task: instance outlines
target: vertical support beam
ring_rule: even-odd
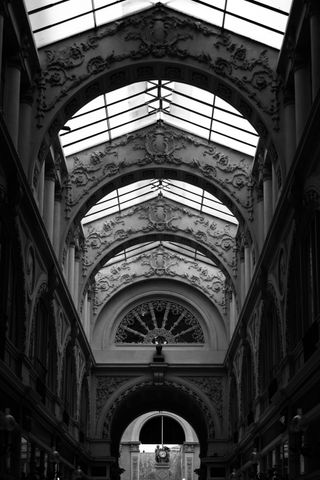
[[[4,115],[5,121],[13,143],[17,149],[18,144],[19,122],[20,100],[20,92],[21,72],[20,67],[17,60],[9,63],[7,66],[5,74],[4,97]]]
[[[92,287],[89,287],[88,291],[87,302],[87,320],[86,325],[85,332],[90,343],[91,337],[90,339],[91,332],[91,328],[92,308],[92,299],[93,301]]]
[[[43,214],[44,222],[47,229],[48,236],[51,242],[53,242],[54,213],[55,189],[55,176],[53,171],[51,171],[46,174],[45,179],[44,203]]]
[[[310,30],[311,64],[311,68],[312,102],[316,98],[320,85],[320,10],[318,1],[313,1],[310,7]]]
[[[3,13],[1,10],[1,6],[0,9],[0,99],[1,97],[1,89],[2,85],[1,81],[2,75],[2,62],[3,44],[3,40],[4,22],[4,18]]]
[[[311,101],[310,100],[310,74],[308,66],[305,62],[304,58],[300,55],[297,55],[295,60],[294,73],[295,101],[295,105],[296,113],[295,111],[296,127],[296,147],[299,143],[309,114]]]
[[[272,205],[273,214],[276,208],[278,197],[278,189],[277,176],[274,164],[272,163]]]
[[[230,325],[230,340],[232,336],[236,326],[236,301],[235,297],[234,292],[232,292],[229,311],[230,311],[229,317]]]
[[[43,161],[39,175],[38,184],[38,205],[40,214],[43,219],[44,201],[44,193],[45,185],[44,187],[45,181],[45,161]]]
[[[295,110],[295,106],[293,94],[288,93],[285,95],[284,112],[285,136],[285,156],[286,170],[288,171],[293,161],[294,156],[296,151],[296,143],[297,145],[296,137],[296,127]]]
[[[249,240],[245,240],[244,251],[244,277],[245,291],[245,295],[247,294],[249,289],[251,278],[251,272],[250,247],[248,241]]]
[[[259,254],[262,250],[265,236],[264,235],[264,214],[263,193],[263,184],[259,189],[259,190],[257,194],[257,206],[256,204],[257,212],[257,233],[259,252]]]
[[[87,318],[88,314],[88,293],[87,291],[84,297],[83,305],[82,310],[82,324],[85,331],[86,331]]]
[[[19,123],[20,121],[19,129],[18,148],[18,152],[20,156],[25,173],[27,174],[29,163],[30,142],[31,134],[30,136],[32,121],[32,97],[30,92],[21,98],[20,110],[20,114]]]
[[[74,303],[77,310],[78,310],[79,296],[79,284],[81,268],[80,267],[81,258],[80,253],[78,249],[76,249],[75,254],[75,260],[74,279]]]
[[[71,242],[68,249],[69,250],[68,261],[68,285],[70,293],[73,298],[74,294],[74,281],[75,261],[75,243]]]
[[[244,250],[242,247],[240,250],[240,281],[241,301],[241,307],[243,306],[245,298],[246,293],[245,286],[245,269],[244,254]]]
[[[264,169],[263,188],[263,197],[264,213],[263,217],[264,221],[264,238],[266,238],[269,228],[271,222],[272,214],[273,203],[272,196],[272,177],[270,169]]]
[[[53,240],[53,244],[56,255],[59,260],[60,252],[60,243],[61,221],[61,203],[62,199],[61,196],[61,192],[56,192],[55,196],[54,207],[54,223]]]

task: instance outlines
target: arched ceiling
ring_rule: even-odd
[[[216,222],[222,222],[233,231],[231,236],[234,243],[238,222],[251,215],[248,199],[250,171],[259,138],[257,132],[241,113],[214,93],[186,83],[152,77],[146,80],[129,84],[117,89],[108,88],[107,93],[99,94],[84,106],[71,117],[60,131],[60,137],[67,163],[75,163],[69,171],[71,182],[80,163],[82,169],[71,190],[71,204],[66,205],[79,221],[80,212],[87,214],[81,219],[86,242],[92,235],[91,224],[98,219],[104,229],[111,225],[113,231],[121,215],[145,201],[151,202],[159,192],[164,198],[180,202],[186,207],[197,210],[200,216],[194,223],[206,222],[208,228],[216,229]],[[212,24],[217,28],[217,32],[209,31],[204,23],[200,32],[205,41],[209,35],[218,39],[214,45],[218,53],[215,74],[224,76],[224,68],[220,64],[219,50],[225,31],[234,32],[276,49],[280,47],[291,0],[284,0],[279,8],[276,0],[215,0],[210,2],[197,0],[130,1],[74,0],[25,0],[38,48],[45,47],[61,40],[142,11],[147,11],[157,3],[181,13]],[[137,183],[124,178],[124,186],[107,186],[107,196],[103,195],[105,185],[97,183],[94,174],[104,178],[98,167],[102,155],[94,150],[108,144],[107,158],[119,156],[119,146],[123,146],[132,133],[155,124],[163,124],[203,139],[208,145],[202,146],[204,158],[213,158],[216,147],[226,149],[239,159],[232,165],[227,155],[219,154],[216,162],[223,166],[223,176],[237,171],[238,179],[233,185],[229,177],[220,179],[221,199],[215,198],[211,190],[190,183],[172,179],[162,171],[152,178],[149,173]],[[180,255],[189,262],[191,256],[199,263],[224,273],[232,277],[233,259],[221,256],[221,266],[206,250],[199,239],[189,238],[191,230],[183,232],[186,238],[182,242],[179,235],[170,236],[164,227],[159,229],[161,212],[157,206],[155,228],[147,238],[142,226],[140,235],[124,237],[125,242],[117,244],[105,254],[101,249],[98,253],[104,261],[94,259],[88,269],[88,278],[93,272],[99,282],[99,269],[120,264],[131,249],[147,258],[147,251],[166,243],[166,248],[178,250]],[[87,47],[82,42],[80,49],[67,47],[49,51],[48,64],[52,70],[45,82],[60,90],[57,100],[61,100],[64,93],[60,87],[67,81],[78,88],[76,69],[71,76],[67,72],[82,66],[84,54],[77,58],[81,48],[91,50],[90,40]],[[153,41],[147,35],[161,35],[155,41],[155,49],[161,48],[162,43],[173,46],[181,40],[194,39],[187,33],[180,33],[172,40],[164,19],[168,12],[163,13],[158,30],[156,14],[150,31],[144,32],[143,38],[132,31],[124,38],[140,42],[139,50]],[[150,149],[154,161],[160,163],[174,153],[164,134],[159,145],[156,140]],[[254,60],[247,58],[248,70],[264,65],[263,75],[272,78],[272,69],[260,46],[253,47],[261,54]],[[78,78],[87,82],[87,75],[101,73],[106,67],[105,61],[99,66],[93,57],[87,64],[88,73]],[[238,45],[234,66],[235,72],[247,57],[247,48]],[[215,166],[197,164],[202,176],[209,174],[216,181]],[[263,91],[269,83],[256,83],[260,73],[255,71],[254,89]],[[90,168],[85,168],[81,163],[84,153],[90,155]],[[85,177],[85,182],[96,182],[91,192],[87,185],[80,185]],[[66,76],[60,85],[54,83],[63,71]],[[52,108],[45,101],[40,104],[43,112]],[[183,29],[186,21],[178,16],[176,20]],[[231,204],[239,215],[237,220],[229,208]],[[196,36],[198,23],[193,21],[192,28]],[[179,167],[179,161],[173,159],[172,169]],[[109,237],[105,230],[96,238]],[[146,142],[144,155],[151,155]],[[223,205],[224,191],[229,205]],[[134,228],[129,225],[126,232],[131,234]],[[132,59],[130,51],[122,56]],[[209,233],[200,231],[201,239]],[[244,71],[243,82],[249,82]],[[132,143],[133,150],[137,148],[135,139]],[[86,255],[91,249],[86,245]],[[68,53],[72,58],[68,65]],[[193,144],[197,147],[201,144],[197,141]],[[51,104],[57,103],[52,96]],[[152,53],[157,58],[157,50]],[[210,63],[201,58],[206,65]],[[195,60],[199,55],[193,54]]]

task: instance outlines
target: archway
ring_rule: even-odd
[[[199,444],[197,436],[194,430],[186,420],[179,416],[170,412],[164,411],[160,412],[154,411],[141,415],[128,425],[121,439],[121,452],[119,462],[120,469],[125,469],[121,476],[121,480],[129,480],[132,478],[136,478],[140,480],[163,478],[164,475],[174,478],[184,478],[188,480],[195,480],[197,476],[194,470],[199,468],[200,464],[199,453]],[[157,451],[163,453],[168,453],[165,457],[162,453],[162,459],[157,457]]]

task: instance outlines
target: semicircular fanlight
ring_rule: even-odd
[[[157,337],[163,337],[163,343],[173,344],[182,343],[204,343],[204,335],[198,319],[185,307],[175,302],[164,300],[153,300],[141,304],[132,309],[124,318],[121,322],[117,330],[115,338],[115,343],[126,343],[149,344],[155,343]]]

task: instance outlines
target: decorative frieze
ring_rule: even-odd
[[[41,56],[42,71],[38,81],[38,102],[37,115],[39,128],[43,125],[46,113],[54,109],[66,96],[70,97],[81,85],[119,65],[137,60],[167,58],[171,60],[189,62],[220,78],[245,94],[256,105],[257,109],[272,118],[274,128],[278,128],[278,80],[273,70],[277,58],[276,52],[248,39],[225,33],[216,27],[158,5],[151,9],[122,19],[97,29],[93,33],[80,35],[71,43],[70,39],[59,43],[55,48],[46,48]],[[194,74],[207,76],[194,70]]]
[[[223,381],[222,377],[215,376],[206,377],[202,376],[190,377],[183,377],[190,382],[196,384],[212,403],[215,409],[221,423],[223,419],[223,406],[224,390]]]
[[[96,292],[95,296],[94,311],[97,314],[105,303],[119,290],[130,283],[152,278],[176,278],[197,288],[208,296],[215,304],[219,308],[224,308],[225,304],[225,278],[220,269],[211,265],[204,264],[200,261],[194,261],[176,253],[171,252],[161,245],[151,252],[146,252],[129,259],[125,262],[121,262],[107,266],[100,270],[95,278],[95,288]]]
[[[104,406],[108,401],[113,393],[131,378],[129,377],[122,377],[116,376],[118,377],[106,376],[97,376],[96,395],[96,418],[98,419]]]
[[[235,235],[237,226],[220,219],[212,220],[211,216],[193,210],[163,197],[160,195],[154,199],[125,210],[119,214],[109,216],[107,220],[98,220],[85,227],[85,253],[84,268],[85,272],[91,274],[104,256],[123,240],[128,240],[142,234],[158,234],[159,232],[171,234],[180,235],[206,247],[219,262],[223,265],[226,270],[231,272],[234,265],[234,257]],[[159,270],[158,266],[161,261],[159,256],[153,258],[153,270]],[[200,274],[205,277],[204,270]]]
[[[229,205],[231,209],[247,211],[249,216],[252,209],[252,183],[251,174],[252,158],[232,151],[224,147],[215,147],[212,143],[160,123],[112,141],[112,144],[101,145],[98,150],[87,150],[67,159],[68,167],[70,175],[64,186],[65,190],[65,209],[66,217],[69,218],[74,210],[79,210],[79,206],[87,200],[97,188],[101,187],[120,174],[124,174],[135,171],[135,176],[141,167],[157,168],[161,166],[169,168],[179,166],[181,173],[190,173],[204,178],[212,183],[212,190],[221,190],[223,201]]]

